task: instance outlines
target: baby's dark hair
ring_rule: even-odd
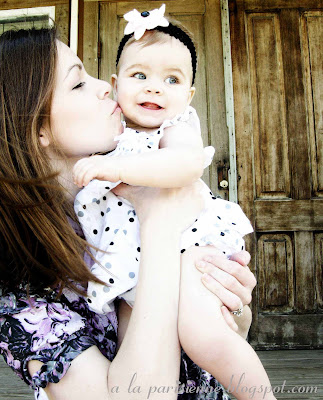
[[[176,22],[172,20],[167,27],[162,26],[158,26],[151,30],[146,31],[145,35],[138,42],[144,41],[142,46],[146,46],[163,41],[163,34],[165,34],[175,38],[179,40],[187,47],[190,52],[191,56],[192,70],[192,86],[194,83],[196,74],[197,62],[197,54],[196,47],[192,38],[192,35],[182,26]],[[136,42],[133,34],[129,34],[124,36],[121,41],[118,49],[116,61],[116,66],[118,70],[118,65],[122,52],[126,45],[130,45],[131,43]]]

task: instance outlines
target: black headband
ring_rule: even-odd
[[[169,23],[168,27],[158,26],[152,29],[152,31],[154,30],[162,32],[181,41],[188,49],[190,51],[192,62],[192,69],[193,73],[192,78],[192,84],[194,84],[195,77],[196,73],[197,61],[196,49],[192,40],[187,33],[186,33],[181,29],[173,24]],[[134,34],[125,35],[120,42],[117,54],[116,63],[117,67],[122,52],[125,45],[128,41]]]

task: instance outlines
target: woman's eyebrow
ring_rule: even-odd
[[[74,64],[68,68],[68,71],[64,79],[65,80],[73,68],[76,67],[81,71],[83,69],[83,65],[79,63],[76,63]]]

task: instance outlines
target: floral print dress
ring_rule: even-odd
[[[4,294],[0,286],[0,353],[6,362],[20,378],[34,390],[36,400],[49,400],[44,390],[48,383],[58,383],[68,370],[73,360],[84,351],[92,346],[96,346],[106,358],[112,361],[116,354],[117,334],[117,317],[115,312],[100,314],[91,311],[85,298],[65,289],[58,302],[55,291],[50,290],[41,296],[32,293],[29,297],[23,287],[13,292]],[[189,359],[186,354],[182,351],[181,370],[178,385],[178,400],[200,400],[205,399],[230,400],[221,385],[208,373],[202,370]],[[29,360],[38,360],[44,364],[32,377],[29,373],[27,365]],[[89,256],[85,254],[85,260],[90,268],[91,260]]]

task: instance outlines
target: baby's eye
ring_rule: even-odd
[[[138,79],[144,80],[145,78],[146,80],[146,77],[144,73],[142,73],[138,72],[140,73],[136,73],[132,76]]]
[[[171,76],[167,78],[166,78],[165,82],[170,84],[174,84],[179,83],[179,81],[175,76]]]
[[[72,90],[81,88],[81,87],[85,85],[85,82],[80,82],[79,84],[74,87],[73,88]]]

